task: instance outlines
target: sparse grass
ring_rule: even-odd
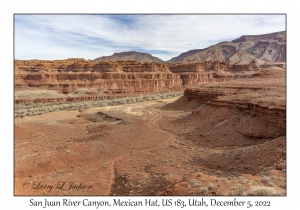
[[[269,171],[264,171],[260,174],[266,175],[269,175]]]
[[[278,175],[277,180],[282,181],[283,179],[284,178],[279,176]]]
[[[228,181],[228,179],[226,178],[221,178],[222,181],[227,183]]]
[[[238,185],[236,190],[235,188],[235,191],[231,194],[237,196],[242,196],[247,195],[247,189],[242,186],[243,185]]]
[[[210,183],[209,182],[208,188],[207,186],[208,190],[212,190],[216,188],[216,186]]]
[[[202,187],[204,188],[200,188],[200,193],[203,194],[207,192],[208,190],[208,188],[206,187]]]
[[[266,183],[266,185],[271,187],[275,186],[274,182],[269,181],[269,182]]]
[[[270,180],[270,178],[266,176],[261,176],[260,182],[261,181],[265,181],[266,182]]]
[[[193,187],[198,187],[202,185],[196,180],[192,179],[191,179],[189,182],[189,184]]]
[[[277,179],[278,176],[276,175],[272,175],[274,176],[270,176],[270,179]]]
[[[286,189],[286,182],[284,182],[284,183],[279,185],[280,188],[285,189]]]
[[[260,180],[261,181],[266,185],[269,186],[274,186],[274,184],[271,180],[271,179],[274,180],[275,178],[275,176],[268,177],[266,176],[262,176]]]
[[[256,186],[254,187],[258,186],[258,182],[255,182],[251,181],[251,186]]]
[[[271,187],[265,187],[262,186],[258,187],[254,187],[252,190],[252,194],[254,195],[261,196],[265,196],[276,195],[277,193],[275,189]]]

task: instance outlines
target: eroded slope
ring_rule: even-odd
[[[185,96],[172,103],[172,99],[114,106],[48,113],[38,116],[15,119],[15,195],[169,195],[257,195],[262,192],[271,195],[285,195],[286,167],[285,102],[285,71],[281,69],[267,69],[248,79],[244,78],[234,82],[205,85],[197,89],[189,89],[185,91]],[[74,188],[69,189],[70,182],[93,187],[78,190]],[[55,186],[51,189],[35,189],[38,183]],[[63,181],[66,186],[62,189],[57,189],[56,184]]]

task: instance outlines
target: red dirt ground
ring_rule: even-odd
[[[274,158],[274,150],[285,150],[285,136],[269,141],[250,141],[230,131],[239,128],[231,124],[235,122],[238,117],[242,117],[242,113],[237,114],[221,129],[216,129],[208,124],[199,122],[191,112],[163,110],[164,102],[145,102],[120,106],[95,108],[80,112],[76,111],[49,113],[38,116],[15,119],[15,195],[162,195],[226,195],[235,194],[236,190],[242,187],[246,191],[252,187],[264,185],[274,187],[279,194],[285,194],[285,172],[273,166],[279,160]],[[217,120],[219,114],[218,123],[237,111],[230,108],[222,108],[208,107],[210,112],[216,113],[209,120]],[[90,189],[68,189],[71,182],[93,187]],[[59,181],[65,182],[63,189],[55,188]],[[47,189],[33,189],[43,186]],[[48,185],[55,186],[50,191]],[[211,189],[205,192],[205,188]]]
[[[267,188],[274,195],[286,195],[286,140],[285,131],[278,130],[275,125],[270,125],[262,116],[254,115],[243,109],[234,106],[216,105],[212,103],[200,104],[183,97],[172,104],[166,105],[177,99],[172,99],[108,107],[92,108],[81,111],[66,111],[47,113],[39,116],[19,118],[15,118],[15,184],[14,189],[15,195],[148,195],[253,195],[258,188]],[[212,86],[225,87],[222,83]],[[242,97],[250,97],[250,92],[249,94]],[[279,93],[276,88],[274,92]]]

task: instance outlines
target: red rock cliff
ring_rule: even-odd
[[[162,64],[150,62],[141,63],[137,61],[111,61],[107,62],[87,61],[83,59],[68,59],[51,61],[39,60],[15,60],[15,99],[16,103],[28,102],[38,98],[48,99],[45,101],[50,101],[87,100],[91,100],[113,96],[128,96],[136,94],[151,93],[166,91],[178,91],[183,90],[187,87],[192,87],[207,83],[217,82],[221,82],[236,78],[248,76],[259,70],[258,63],[253,62],[248,65],[229,64],[224,62],[186,63],[173,63]],[[43,96],[36,92],[31,91],[44,90],[49,92]],[[30,97],[26,97],[29,95],[23,91],[30,91]],[[51,93],[48,91],[56,91]],[[87,88],[92,90],[86,90]]]

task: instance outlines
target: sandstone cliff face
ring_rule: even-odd
[[[220,82],[227,81],[231,79],[236,78],[246,77],[250,75],[259,70],[259,65],[255,60],[249,64],[239,65],[241,64],[230,64],[225,62],[221,62],[215,61],[216,62],[193,63],[174,63],[176,64],[170,63],[168,64],[170,71],[174,73],[179,74],[182,80],[183,87],[189,87],[198,86],[202,84],[216,82]]]
[[[223,42],[209,47],[205,49],[193,50],[183,53],[180,55],[171,59],[169,62],[199,62],[212,61],[227,62],[231,64],[237,63],[241,64],[245,64],[250,63],[254,60],[257,60],[260,64],[278,62],[286,62],[286,31],[261,35],[243,36],[231,42]]]
[[[227,81],[234,78],[247,77],[259,70],[259,64],[255,62],[246,65],[230,64],[223,62],[183,63],[170,63],[162,64],[149,62],[141,63],[137,61],[111,61],[107,62],[87,61],[83,59],[69,59],[67,60],[45,61],[37,60],[15,61],[15,103],[23,103],[33,101],[45,102],[56,101],[66,101],[93,100],[111,97],[119,97],[160,92],[181,91],[188,87],[195,87],[207,83]],[[42,95],[38,91],[45,91]]]
[[[268,68],[255,74],[250,78],[237,80],[233,83],[227,82],[216,84],[203,85],[201,88],[189,88],[185,90],[184,95],[190,100],[197,100],[199,104],[204,104],[216,106],[227,106],[239,108],[248,112],[253,117],[257,116],[263,119],[271,125],[277,127],[280,134],[285,136],[286,122],[286,104],[285,81],[285,71],[278,68]]]
[[[38,61],[34,60],[28,61],[15,60],[15,88],[16,92],[15,97],[17,103],[29,102],[18,91],[57,90],[57,95],[46,93],[52,96],[51,101],[91,100],[109,97],[113,95],[124,96],[128,96],[136,94],[157,92],[182,90],[182,82],[179,75],[172,73],[166,65],[162,64],[145,62],[144,64],[135,61],[101,62],[80,60],[72,59],[74,60],[52,61]],[[84,90],[80,94],[76,94],[77,89]],[[34,92],[30,92],[32,93],[30,98],[34,98]],[[94,90],[89,92],[88,89]]]

